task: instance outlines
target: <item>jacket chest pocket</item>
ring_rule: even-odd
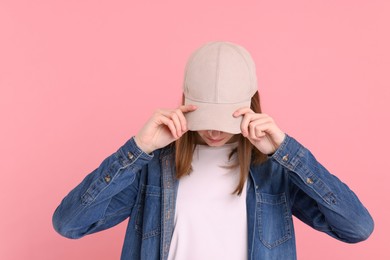
[[[257,205],[256,209],[257,221],[260,239],[265,246],[270,249],[275,247],[290,239],[292,236],[292,224],[291,215],[289,214],[286,197],[285,193],[277,194],[257,193]]]
[[[137,210],[135,222],[135,229],[140,236],[142,236],[142,239],[146,239],[160,234],[161,232],[161,188],[157,186],[141,184],[140,198],[136,208]]]

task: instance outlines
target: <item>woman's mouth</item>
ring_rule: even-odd
[[[223,140],[223,138],[221,139],[215,139],[207,138],[211,143],[215,143],[219,142]]]

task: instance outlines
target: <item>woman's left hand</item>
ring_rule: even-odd
[[[259,150],[264,154],[271,154],[275,152],[283,141],[285,137],[285,133],[276,125],[274,121],[269,115],[262,113],[256,113],[251,109],[247,107],[242,107],[234,112],[233,116],[236,117],[243,115],[243,118],[241,124],[241,131],[243,136],[249,139],[250,142]]]

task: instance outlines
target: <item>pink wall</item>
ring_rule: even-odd
[[[265,112],[272,115],[281,128],[307,146],[328,169],[348,184],[357,194],[373,215],[376,224],[374,234],[364,243],[350,245],[337,241],[296,221],[298,252],[299,259],[390,259],[387,240],[390,226],[389,194],[389,125],[390,73],[389,2],[385,0],[263,1],[258,0],[226,1],[172,1],[98,1],[94,0],[60,1],[39,0],[35,1],[0,0],[0,181],[1,212],[0,217],[0,259],[57,259],[119,259],[126,223],[106,231],[78,240],[69,240],[56,234],[51,225],[52,213],[62,198],[106,157],[137,132],[153,110],[159,107],[175,107],[180,103],[182,76],[189,53],[208,40],[227,40],[242,44],[252,53],[257,65],[259,87]]]

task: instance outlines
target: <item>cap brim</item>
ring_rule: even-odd
[[[191,104],[197,106],[196,110],[184,114],[187,121],[187,125],[188,129],[192,131],[207,130],[216,130],[225,132],[235,134],[241,133],[241,127],[242,116],[234,117],[233,114],[238,108],[245,107],[250,107],[251,100],[243,102],[232,104],[212,104],[208,103],[198,102],[185,98],[185,105]]]

